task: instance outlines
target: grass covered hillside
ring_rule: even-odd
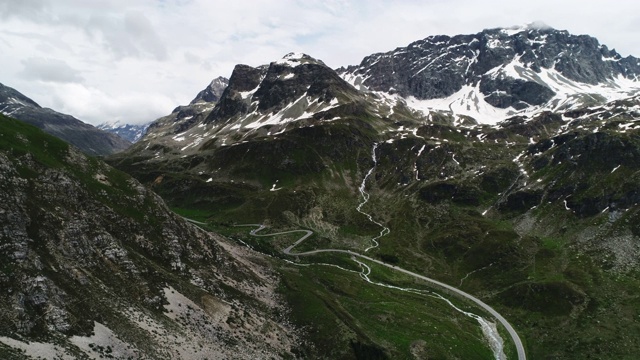
[[[159,197],[132,178],[94,158],[87,157],[75,148],[27,124],[2,116],[0,120],[0,265],[0,284],[4,290],[0,296],[0,358],[19,359],[40,356],[84,358],[224,358],[292,357],[298,346],[296,328],[287,321],[287,308],[277,292],[278,279],[263,256],[235,245],[216,235],[203,231],[170,211]]]

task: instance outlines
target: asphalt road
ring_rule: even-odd
[[[237,225],[237,226],[258,227],[250,232],[251,235],[260,237],[273,236],[302,232],[304,235],[290,246],[284,249],[282,253],[293,256],[303,256],[331,252],[348,254],[352,256],[368,260],[375,263],[395,270],[425,281],[435,287],[446,290],[453,294],[471,301],[489,313],[502,324],[509,334],[513,341],[516,347],[519,360],[526,360],[526,355],[523,344],[515,330],[507,320],[494,309],[479,299],[459,289],[439,281],[378,260],[373,258],[350,250],[336,249],[320,249],[303,252],[292,252],[293,249],[313,234],[311,230],[294,230],[269,234],[257,234],[267,226],[260,224]]]

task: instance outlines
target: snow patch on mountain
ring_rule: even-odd
[[[606,82],[594,85],[579,82],[568,79],[555,69],[551,68],[541,68],[539,72],[535,72],[525,64],[521,62],[521,56],[514,58],[509,64],[501,65],[486,73],[494,78],[501,77],[506,77],[534,82],[544,86],[555,92],[556,96],[552,102],[555,103],[561,102],[566,98],[578,93],[587,94],[597,94],[603,96],[606,101],[610,101],[630,96],[640,90],[640,82],[625,78],[620,74]]]
[[[296,67],[306,62],[310,59],[312,59],[308,55],[301,53],[293,53],[293,52],[286,55],[281,59],[274,62],[276,64],[281,65],[285,65],[291,67]]]
[[[528,23],[524,25],[516,25],[500,29],[500,31],[508,36],[512,36],[524,31],[535,30],[552,30],[554,28],[541,21],[533,21],[535,22]]]
[[[394,103],[403,102],[409,107],[422,112],[426,116],[432,111],[447,112],[455,116],[463,115],[473,118],[480,123],[487,124],[495,124],[515,115],[531,116],[543,111],[560,111],[576,109],[584,106],[586,101],[609,102],[630,97],[640,92],[640,80],[625,78],[621,73],[607,81],[593,85],[576,81],[569,79],[553,68],[542,68],[537,73],[521,60],[522,56],[517,56],[511,62],[497,66],[486,72],[490,79],[511,79],[537,83],[553,91],[555,95],[551,100],[542,105],[529,107],[519,110],[512,107],[504,108],[499,108],[490,104],[485,100],[488,95],[501,93],[497,90],[490,94],[485,94],[480,91],[481,80],[474,85],[465,85],[455,93],[447,97],[423,100],[412,96],[404,98],[395,94],[377,91],[369,91],[370,94],[377,94],[376,98],[389,104],[392,115]],[[368,92],[368,87],[362,85],[366,78],[352,73],[343,73],[342,78],[353,86]],[[424,71],[429,65],[419,70]]]
[[[457,92],[449,97],[440,99],[420,100],[412,96],[406,99],[406,103],[409,107],[422,112],[426,115],[433,111],[447,111],[454,115],[463,115],[473,117],[476,121],[486,124],[494,124],[507,118],[518,112],[514,108],[503,109],[497,108],[487,103],[484,99],[485,95],[480,92],[479,85],[473,86],[465,85]]]
[[[220,129],[217,133],[224,133],[228,131],[253,130],[269,125],[274,126],[280,126],[300,120],[310,118],[315,114],[335,108],[340,104],[337,98],[333,98],[330,102],[319,102],[319,99],[311,97],[306,93],[274,113],[261,113],[257,108],[257,103],[252,104],[254,109],[250,112]]]

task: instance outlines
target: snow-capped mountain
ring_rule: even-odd
[[[48,108],[43,108],[34,101],[12,88],[0,84],[0,113],[35,126],[50,134],[55,136],[79,148],[88,155],[106,155],[121,151],[129,147],[131,143],[119,137],[83,122],[70,115],[60,113]]]
[[[249,130],[268,125],[283,125],[287,123],[310,118],[315,114],[322,114],[349,100],[349,96],[358,97],[358,93],[338,77],[336,73],[322,62],[307,55],[290,53],[280,60],[255,69],[245,66],[237,66],[219,104],[206,119],[205,124],[232,125],[229,130]],[[221,131],[227,130],[225,125]]]
[[[340,75],[359,88],[390,93],[414,108],[426,111],[441,110],[472,117],[482,123],[495,123],[514,115],[532,114],[544,110],[565,110],[587,105],[596,105],[630,96],[639,90],[640,60],[631,56],[624,58],[614,50],[610,50],[592,37],[585,35],[574,35],[539,24],[531,24],[526,26],[485,30],[474,35],[442,36],[431,36],[390,52],[374,54],[363,59],[360,65],[339,69]]]
[[[137,142],[145,134],[147,129],[151,123],[136,125],[122,123],[119,121],[112,122],[107,122],[96,126],[97,128],[117,135],[124,139],[133,143]]]
[[[256,68],[244,65],[236,66],[229,82],[217,78],[186,107],[180,107],[168,118],[159,119],[151,128],[149,137],[183,151],[196,148],[206,141],[218,145],[230,144],[256,134],[278,134],[286,127],[310,125],[313,119],[330,119],[335,117],[337,107],[349,104],[351,109],[367,110],[379,117],[394,120],[411,118],[420,124],[436,115],[448,117],[455,123],[472,122],[494,124],[514,116],[533,117],[544,111],[565,112],[588,106],[601,106],[609,102],[629,97],[640,91],[640,60],[630,56],[624,58],[592,37],[584,35],[577,36],[539,24],[530,24],[526,26],[485,30],[477,34],[452,36],[432,36],[393,51],[367,56],[360,65],[331,70],[320,61],[304,54],[289,54],[282,59]]]

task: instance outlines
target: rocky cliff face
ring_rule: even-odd
[[[429,99],[446,97],[460,90],[462,86],[489,80],[492,73],[515,61],[527,69],[539,73],[544,69],[555,70],[564,77],[574,81],[593,85],[614,80],[619,77],[635,80],[640,74],[640,60],[631,56],[626,58],[602,45],[595,38],[585,35],[578,36],[540,25],[501,29],[489,29],[473,35],[441,36],[431,36],[390,52],[371,55],[363,59],[360,65],[353,66],[340,70],[342,74],[359,75],[365,78],[362,83],[372,89],[380,91],[394,90],[404,96],[414,96],[419,99]]]
[[[39,355],[82,358],[103,356],[121,358],[257,358],[287,355],[293,350],[296,337],[283,315],[287,312],[275,292],[277,279],[260,255],[238,248],[220,237],[204,231],[171,212],[160,198],[135,180],[97,160],[87,157],[75,148],[28,125],[0,116],[0,285],[3,290],[0,296],[0,358],[17,358]]]
[[[334,107],[340,103],[358,97],[358,92],[321,61],[304,54],[296,54],[292,53],[286,55],[283,59],[258,68],[253,68],[243,65],[236,67],[219,105],[206,120],[205,123],[231,123],[240,122],[239,126],[253,128],[257,126],[281,123],[305,118],[305,113],[312,114],[326,111],[325,107]],[[265,122],[269,116],[279,118],[279,123]],[[309,111],[314,102],[318,104],[316,111]]]
[[[229,83],[229,79],[222,77],[218,77],[212,81],[205,89],[198,93],[196,97],[190,102],[190,106],[191,105],[202,102],[209,103],[214,103],[218,102],[224,91]]]
[[[211,82],[204,90],[200,91],[194,99],[187,105],[182,105],[177,107],[168,115],[158,119],[150,124],[147,130],[149,137],[164,139],[172,139],[163,141],[155,141],[156,144],[160,145],[166,142],[174,144],[176,143],[173,138],[180,139],[180,134],[191,128],[195,125],[202,122],[212,111],[221,97],[228,84],[229,80],[223,77],[218,77]]]
[[[124,150],[130,146],[130,142],[114,134],[99,129],[83,122],[69,115],[59,113],[51,109],[41,107],[35,102],[14,89],[0,84],[0,113],[25,122],[35,126],[50,134],[55,136],[77,147],[87,154],[92,155],[108,155]]]

